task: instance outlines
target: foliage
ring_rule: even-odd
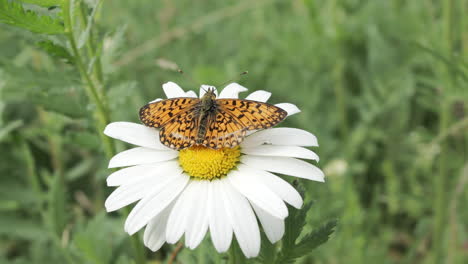
[[[467,263],[468,211],[463,207],[468,201],[468,132],[468,79],[467,0],[422,1],[308,0],[214,1],[116,0],[112,1],[78,0],[0,0],[0,161],[0,263],[142,263],[165,263],[175,254],[177,263],[387,263]],[[235,242],[228,254],[216,254],[208,236],[195,251],[168,244],[156,253],[138,247],[142,237],[128,237],[123,230],[124,214],[104,214],[103,202],[112,189],[105,186],[109,156],[127,147],[116,144],[101,133],[109,121],[137,121],[137,110],[146,102],[162,96],[161,84],[173,80],[186,89],[198,89],[200,83],[221,84],[245,70],[250,73],[237,81],[252,90],[266,89],[273,93],[272,102],[292,102],[299,106],[303,113],[287,119],[284,124],[308,130],[317,135],[321,147],[317,149],[326,178],[326,184],[302,181],[306,206],[300,210],[289,208],[285,237],[273,245],[264,236],[260,257],[245,260]],[[184,78],[169,68],[174,62],[191,78]],[[335,231],[336,220],[321,223],[324,219],[340,219]]]
[[[58,20],[46,15],[41,15],[31,10],[25,10],[22,5],[13,1],[4,0],[0,0],[0,22],[14,26],[21,27],[31,31],[35,33],[48,34],[63,34],[64,30],[63,26]],[[38,1],[29,1],[32,2],[40,2]]]

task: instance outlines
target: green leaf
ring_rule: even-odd
[[[16,238],[32,240],[39,240],[44,238],[47,236],[47,232],[38,224],[38,219],[26,219],[17,215],[2,212],[2,216],[0,219],[0,235],[12,238]]]
[[[277,249],[276,244],[272,244],[268,239],[265,234],[265,233],[262,232],[261,247],[260,253],[258,257],[254,259],[256,262],[263,263],[275,263],[275,258],[277,254]]]
[[[23,121],[21,120],[15,120],[5,125],[4,127],[0,128],[0,141],[1,141],[10,133],[23,125]]]
[[[195,264],[199,263],[210,264],[226,264],[226,255],[217,253],[213,255],[213,252],[216,252],[211,241],[205,237],[205,238],[195,250],[191,250],[188,248],[181,248],[177,257],[176,261],[173,263]],[[243,253],[239,252],[241,255]],[[170,250],[173,251],[174,249]],[[239,262],[242,263],[244,262]]]
[[[14,26],[23,28],[35,33],[48,34],[63,34],[65,33],[63,24],[57,19],[47,16],[41,16],[34,12],[30,10],[25,10],[21,4],[14,2],[6,0],[0,0],[0,23],[8,24]]]
[[[121,231],[122,221],[108,217],[103,211],[94,217],[93,219],[78,223],[78,226],[74,233],[75,235],[72,242],[73,247],[77,249],[82,261],[81,263],[115,263],[115,261],[111,261],[114,253],[120,253],[126,249],[117,248],[117,246],[129,238]],[[115,250],[119,250],[119,252],[114,252]]]
[[[102,0],[98,0],[92,6],[92,10],[91,14],[87,17],[86,27],[84,31],[81,32],[79,37],[77,43],[78,48],[82,48],[88,40],[88,39],[90,36],[92,26],[93,28],[94,20],[100,5],[102,4]]]
[[[74,62],[74,57],[68,52],[66,48],[55,43],[49,40],[47,41],[42,41],[37,43],[37,45],[51,56],[55,58],[64,59],[65,62],[69,64],[73,64]]]
[[[66,206],[66,200],[65,193],[66,195],[64,180],[62,175],[57,174],[53,175],[53,180],[48,194],[49,196],[49,218],[51,226],[56,235],[61,236],[66,224],[67,215]]]
[[[62,0],[19,0],[19,1],[24,3],[37,5],[42,7],[46,7],[61,6],[62,2]]]
[[[275,263],[293,263],[297,258],[305,256],[318,246],[328,241],[329,237],[333,232],[337,222],[336,220],[331,220],[317,230],[303,236],[300,242],[295,243],[301,235],[301,233],[306,223],[306,218],[307,212],[311,207],[313,203],[309,203],[300,210],[290,208],[290,216],[286,219],[285,228],[285,234],[282,243],[281,251]]]
[[[310,202],[301,209],[300,210],[290,207],[290,214],[285,223],[285,234],[282,240],[282,252],[288,251],[292,251],[295,246],[295,242],[300,235],[304,227],[307,213],[314,203]]]
[[[3,75],[0,71],[0,80],[4,83],[4,87],[0,91],[0,97],[7,102],[16,102],[22,105],[21,110],[23,110],[27,107],[33,105],[41,105],[47,110],[61,113],[71,117],[81,117],[86,116],[87,111],[86,106],[86,98],[83,90],[75,82],[77,78],[76,72],[72,71],[71,67],[62,67],[62,72],[52,72],[38,71],[31,67],[16,67],[13,65],[3,64],[0,60],[0,67],[3,67]]]
[[[334,230],[337,224],[337,220],[334,219],[329,221],[318,229],[304,236],[300,242],[296,246],[294,250],[294,256],[299,257],[307,255],[312,250],[324,243],[327,242]]]

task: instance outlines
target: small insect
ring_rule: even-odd
[[[159,133],[161,143],[173,149],[179,150],[196,145],[200,145],[214,149],[218,149],[224,147],[231,148],[240,144],[245,136],[247,131],[263,129],[269,128],[281,122],[287,115],[286,111],[276,106],[269,104],[250,100],[236,99],[216,99],[216,95],[213,88],[209,88],[201,98],[181,97],[168,99],[150,103],[142,107],[139,112],[140,121],[147,126],[161,129]]]

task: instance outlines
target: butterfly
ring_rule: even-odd
[[[201,98],[183,97],[173,98],[149,103],[141,108],[139,112],[139,116],[142,123],[147,126],[160,129],[159,133],[159,137],[162,144],[175,150],[179,150],[190,147],[195,145],[199,145],[213,149],[227,148],[231,148],[240,144],[246,135],[246,131],[264,129],[269,128],[281,122],[287,116],[287,112],[281,108],[267,103],[249,100],[239,99],[216,99],[216,95],[213,88],[209,88]]]

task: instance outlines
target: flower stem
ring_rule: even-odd
[[[446,185],[447,177],[447,165],[446,152],[447,148],[444,140],[441,144],[439,163],[439,174],[434,178],[435,200],[434,234],[433,238],[434,252],[434,263],[440,263],[439,261],[443,259],[444,249],[444,238],[446,218],[447,213],[446,209],[447,205]],[[439,129],[441,134],[445,133],[449,123],[450,110],[447,103],[443,102],[442,108],[440,114]]]
[[[94,113],[98,132],[104,145],[105,152],[108,158],[110,158],[116,154],[115,147],[111,139],[103,134],[103,130],[110,120],[110,116],[105,97],[97,88],[97,86],[86,69],[83,59],[75,39],[72,21],[71,6],[70,0],[64,0],[63,5],[63,12],[66,34],[70,44],[74,58],[74,61],[80,73],[86,93],[89,98],[96,106]],[[135,260],[135,264],[145,264],[146,262],[144,248],[138,235],[135,235],[131,237],[132,244],[134,248]],[[91,56],[95,56],[96,54],[92,40],[91,36],[88,40],[88,50]],[[98,81],[102,81],[102,70],[96,72],[96,78]],[[96,67],[101,68],[101,64],[94,66]],[[128,215],[128,211],[125,211],[124,215]],[[80,15],[84,16],[84,12]]]
[[[97,122],[97,126],[98,132],[104,145],[104,149],[108,158],[112,157],[115,153],[115,148],[110,138],[106,137],[102,132],[110,120],[107,105],[104,100],[104,96],[100,96],[95,84],[92,80],[86,69],[80,52],[77,46],[73,31],[72,23],[71,12],[70,0],[64,0],[64,19],[66,34],[71,46],[75,62],[76,65],[80,73],[82,79],[85,84],[84,87],[87,95],[96,106],[97,108],[94,114]]]
[[[432,259],[433,263],[443,263],[445,252],[445,239],[447,216],[447,189],[449,176],[447,146],[447,141],[443,141],[440,146],[439,173],[434,179],[435,201],[435,211],[433,231],[433,240],[434,254]],[[445,65],[446,69],[443,72],[443,76],[446,80],[446,85],[442,92],[442,99],[440,111],[439,134],[445,134],[450,126],[451,110],[450,91],[453,87],[454,81],[454,76],[453,71]],[[448,57],[452,58],[455,39],[454,38],[454,0],[445,0],[443,3],[443,13],[444,27],[443,29],[444,39],[443,47]]]
[[[96,52],[95,48],[93,31],[91,27],[89,34],[89,37],[87,38],[86,45],[88,53],[89,58],[95,60],[93,68],[93,75],[100,85],[101,84],[103,83],[103,74],[101,61],[100,56],[96,56]],[[84,27],[88,26],[88,21],[87,19],[85,7],[83,2],[80,2],[79,7],[80,20]],[[99,4],[94,7],[98,8]]]

